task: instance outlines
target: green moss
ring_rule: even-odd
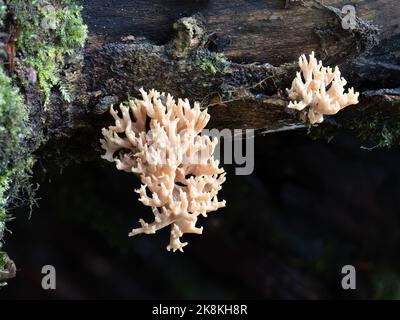
[[[0,287],[4,287],[7,283],[5,280],[9,278],[14,276],[15,272],[15,264],[9,259],[8,255],[4,252],[0,251]]]
[[[31,167],[33,162],[27,144],[30,134],[27,125],[28,115],[19,93],[13,86],[10,79],[0,67],[0,252],[2,247],[1,241],[3,237],[5,229],[5,224],[10,218],[6,212],[7,207],[14,202],[18,194],[21,190],[25,190],[29,191],[30,187],[28,180]],[[0,271],[4,270],[4,265],[0,260]]]
[[[4,253],[0,252],[0,270],[4,270],[5,266],[6,268],[7,262],[6,257]]]
[[[400,106],[400,101],[397,99],[386,98],[386,99],[379,97],[375,106],[372,102],[370,107],[365,109],[361,112],[355,109],[354,111],[350,108],[343,111],[335,117],[331,117],[333,121],[325,121],[322,125],[309,126],[309,133],[312,138],[328,140],[329,141],[335,136],[339,128],[347,129],[351,131],[358,140],[363,148],[371,150],[377,148],[388,148],[400,144],[400,118],[399,114]]]
[[[395,121],[389,118],[385,120],[380,119],[376,116],[367,126],[357,125],[358,133],[358,137],[363,141],[369,142],[372,146],[372,148],[381,147],[387,147],[389,148],[394,145],[398,145],[400,142],[400,121]]]
[[[5,224],[7,221],[7,216],[5,210],[6,209],[0,209],[0,239],[2,239],[4,235],[5,228]],[[0,250],[2,246],[2,245],[0,241]],[[0,271],[2,270],[0,267]],[[1,197],[1,194],[0,196]],[[1,198],[0,199],[1,201]]]
[[[7,7],[3,0],[0,0],[0,27],[3,27],[4,23],[4,20],[7,14]]]
[[[223,53],[218,53],[210,52],[206,51],[208,52],[202,52],[200,53],[196,63],[202,70],[211,74],[212,75],[225,72],[226,69],[229,63],[227,59]]]
[[[32,161],[27,144],[30,137],[30,133],[27,125],[28,117],[28,113],[22,101],[20,93],[13,86],[9,77],[0,68],[0,240],[2,237],[2,231],[4,231],[4,223],[6,219],[6,213],[5,215],[6,206],[10,203],[21,188],[28,187],[27,181]]]
[[[354,131],[358,139],[368,146],[369,149],[384,147],[390,148],[392,146],[400,144],[400,116],[398,115],[400,108],[400,101],[397,99],[387,98],[380,101],[378,105],[369,112],[367,110],[362,114],[356,116],[352,122],[347,125],[348,128]]]
[[[176,32],[176,36],[175,37],[168,46],[169,48],[168,50],[172,56],[178,59],[186,58],[193,50],[199,47],[203,46],[206,40],[206,33],[205,26],[203,22],[203,18],[197,14],[190,17],[185,17],[178,20],[173,24],[173,27]]]
[[[0,0],[0,27],[4,27],[2,31],[14,31],[17,38],[17,48],[22,68],[32,67],[36,70],[38,77],[38,83],[44,94],[44,105],[48,102],[52,90],[56,87],[60,90],[64,98],[68,100],[68,87],[63,81],[63,68],[67,57],[76,54],[78,49],[83,46],[86,38],[87,29],[82,20],[80,13],[81,8],[69,0],[20,0],[6,1]],[[36,143],[30,128],[28,111],[23,102],[23,98],[11,79],[0,66],[0,254],[6,222],[11,218],[6,211],[10,205],[17,205],[21,203],[21,199],[25,199],[32,204],[33,198],[33,190],[29,181],[33,161],[32,152]],[[12,12],[15,19],[10,19],[11,25],[5,26],[4,19],[8,12]],[[5,254],[0,259],[0,272],[6,267]]]
[[[0,251],[0,273],[5,271],[5,270],[7,267],[7,259],[5,253],[4,253]],[[1,281],[1,278],[0,281],[0,287],[5,286],[6,284],[5,282]]]
[[[47,105],[51,91],[55,87],[59,88],[63,97],[66,101],[70,100],[67,87],[62,78],[62,71],[66,57],[75,54],[78,49],[83,47],[87,36],[87,26],[84,24],[80,12],[82,8],[70,0],[37,0],[33,1],[23,0],[17,0],[10,3],[15,15],[18,32],[17,39],[17,48],[23,55],[23,62],[35,69],[38,75],[39,85],[44,94],[44,104]]]

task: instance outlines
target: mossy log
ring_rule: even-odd
[[[107,111],[111,103],[117,103],[137,94],[140,87],[157,89],[174,95],[200,101],[212,115],[210,126],[222,128],[254,128],[259,132],[271,132],[305,127],[297,113],[288,110],[285,90],[290,84],[298,68],[297,59],[303,53],[314,51],[327,65],[339,65],[349,83],[361,92],[361,102],[343,111],[336,117],[332,117],[318,129],[344,126],[355,130],[355,135],[380,145],[383,130],[391,130],[394,144],[397,140],[395,125],[387,127],[382,119],[397,119],[399,106],[400,68],[399,52],[400,48],[399,8],[396,1],[354,1],[357,19],[355,29],[342,29],[341,1],[247,1],[235,0],[224,3],[217,1],[151,1],[82,1],[84,22],[89,26],[89,36],[84,52],[84,61],[69,83],[74,98],[72,103],[63,102],[58,92],[54,91],[46,115],[46,123],[49,129],[49,138],[57,144],[57,151],[65,159],[67,149],[71,155],[82,150],[95,150],[92,156],[97,156],[98,146],[97,142],[100,130],[109,120]],[[46,148],[46,156],[52,153]],[[371,133],[370,123],[374,123]]]
[[[29,81],[33,71],[20,61],[30,53],[22,48],[17,54],[14,74],[30,115],[30,130],[36,133],[28,144],[36,159],[44,166],[59,169],[71,162],[98,158],[100,150],[99,142],[100,129],[109,123],[108,109],[111,104],[116,104],[138,94],[140,87],[168,92],[175,96],[200,101],[203,107],[208,107],[211,117],[210,127],[237,129],[254,128],[259,134],[307,127],[295,112],[286,108],[288,101],[285,90],[290,84],[298,68],[297,59],[301,54],[313,52],[328,65],[339,65],[349,84],[361,93],[360,103],[344,110],[312,130],[327,138],[338,126],[352,129],[356,135],[373,146],[384,146],[399,142],[400,94],[400,10],[397,0],[355,0],[356,18],[354,28],[345,30],[342,26],[344,16],[341,12],[344,2],[337,0],[302,0],[298,1],[280,0],[247,1],[241,0],[219,1],[210,0],[190,1],[82,0],[84,22],[88,25],[88,37],[84,50],[68,52],[56,75],[60,78],[51,88],[50,93],[43,92],[40,81]]]

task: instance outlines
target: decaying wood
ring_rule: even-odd
[[[343,30],[341,23],[341,13],[342,1],[289,1],[287,5],[285,0],[256,1],[232,0],[228,2],[214,1],[105,1],[82,1],[84,18],[89,27],[89,39],[84,51],[83,63],[71,63],[71,70],[66,70],[74,98],[72,103],[63,102],[58,93],[54,91],[50,105],[45,113],[49,143],[45,150],[49,151],[55,141],[59,153],[75,150],[98,149],[97,140],[102,126],[109,122],[107,111],[111,103],[117,103],[137,94],[140,87],[169,92],[176,97],[184,97],[201,102],[204,107],[208,107],[212,116],[211,127],[226,128],[254,128],[261,132],[269,132],[304,127],[296,112],[288,110],[285,88],[289,87],[297,69],[297,59],[303,53],[309,53],[313,50],[328,65],[339,64],[349,83],[362,93],[369,90],[400,88],[400,47],[399,8],[396,0],[380,1],[354,1],[357,17],[355,29]],[[351,126],[351,118],[368,110],[368,115],[382,112],[379,105],[387,100],[388,94],[375,91],[373,99],[362,94],[360,104],[343,111],[340,116],[331,118],[330,124]],[[36,89],[26,88],[28,98],[35,106]],[[393,91],[390,97],[396,106],[399,102],[398,91]],[[390,116],[395,109],[386,110]],[[220,57],[222,52],[227,60]]]

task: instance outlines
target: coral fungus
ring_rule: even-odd
[[[211,140],[209,136],[199,134],[208,122],[210,117],[206,110],[201,110],[197,102],[191,107],[189,101],[180,99],[176,102],[170,94],[159,93],[153,89],[148,94],[141,88],[142,100],[137,99],[129,101],[129,106],[120,105],[120,115],[111,105],[110,112],[115,120],[115,126],[110,126],[102,131],[104,137],[101,141],[102,148],[107,152],[101,157],[111,162],[115,162],[117,169],[137,174],[141,178],[142,185],[140,189],[135,190],[140,196],[140,200],[144,205],[152,207],[155,222],[147,223],[140,218],[141,227],[132,230],[130,236],[143,233],[151,234],[171,224],[170,242],[166,250],[181,250],[188,242],[181,242],[180,237],[185,233],[192,233],[201,234],[203,228],[195,227],[199,215],[206,217],[208,212],[214,211],[225,206],[225,201],[218,201],[217,194],[225,180],[225,174],[223,169],[219,167],[219,162],[212,157],[218,141],[217,137]],[[151,193],[150,197],[147,192]]]
[[[336,113],[347,106],[358,103],[358,99],[359,93],[350,88],[347,93],[344,93],[344,86],[348,83],[341,75],[339,68],[336,66],[334,70],[329,67],[322,66],[322,62],[317,60],[314,56],[314,51],[309,56],[309,62],[304,54],[299,59],[299,65],[301,69],[301,73],[297,72],[296,78],[293,80],[291,88],[287,90],[289,98],[296,101],[289,103],[288,108],[295,109],[301,111],[309,105],[307,116],[311,124],[320,123],[324,120],[323,115],[332,115]]]

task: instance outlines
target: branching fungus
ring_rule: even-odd
[[[152,234],[170,224],[171,228],[170,242],[166,250],[181,251],[188,244],[179,240],[184,233],[192,233],[201,234],[203,229],[195,226],[199,215],[206,217],[208,213],[225,206],[225,201],[218,201],[217,194],[225,180],[225,174],[223,169],[219,167],[219,161],[214,160],[213,154],[218,141],[217,137],[211,140],[209,136],[199,134],[208,122],[210,117],[206,110],[201,111],[199,104],[195,101],[193,109],[187,99],[175,101],[172,96],[152,90],[148,93],[141,89],[142,99],[129,100],[129,106],[121,104],[119,108],[120,114],[111,106],[110,111],[115,120],[115,126],[110,126],[102,130],[104,138],[100,140],[103,149],[107,152],[101,157],[111,162],[115,162],[117,169],[137,174],[141,178],[142,185],[140,189],[135,190],[140,196],[140,201],[145,205],[151,207],[154,215],[154,222],[146,223],[143,219],[139,220],[141,227],[132,230],[130,236],[143,233]]]
[[[334,70],[329,67],[322,66],[322,62],[317,60],[314,56],[314,51],[309,56],[309,62],[304,54],[299,59],[299,65],[301,69],[301,73],[297,72],[296,78],[293,80],[291,88],[287,90],[290,99],[295,100],[289,103],[288,108],[295,109],[301,111],[308,107],[307,117],[311,124],[320,123],[324,120],[324,115],[332,115],[336,113],[347,106],[358,103],[358,99],[359,93],[350,88],[347,93],[344,93],[344,86],[348,83],[341,75],[339,68],[336,66]]]

